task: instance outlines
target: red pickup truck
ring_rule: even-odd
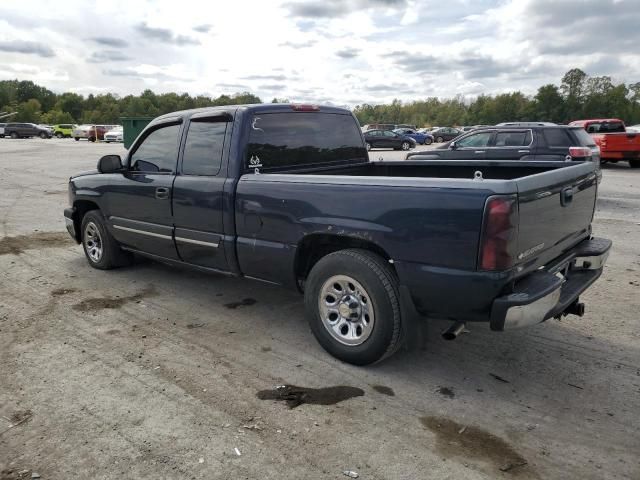
[[[628,161],[631,168],[640,168],[640,133],[631,132],[627,132],[623,121],[619,119],[611,118],[613,119],[594,119],[573,121],[569,124],[572,126],[579,126],[585,129],[593,138],[600,149],[600,155],[602,163],[610,162],[615,163],[622,160]]]

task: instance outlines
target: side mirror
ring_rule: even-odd
[[[121,171],[123,168],[122,161],[119,155],[105,155],[99,159],[97,166],[98,171],[101,173],[115,173]]]
[[[449,145],[449,149],[451,150],[455,150],[457,149],[457,145],[456,145],[455,141],[452,141]]]

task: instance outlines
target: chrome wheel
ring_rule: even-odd
[[[93,263],[97,263],[101,260],[103,253],[103,244],[99,229],[94,222],[88,222],[85,228],[84,235],[84,245],[88,256]]]
[[[406,151],[410,149],[410,144],[407,142],[403,142],[402,145],[402,150]]]
[[[337,275],[329,278],[322,286],[318,300],[318,305],[323,324],[332,337],[342,344],[350,346],[358,346],[367,340],[371,334],[375,320],[373,307],[370,296],[361,284],[351,277],[344,275]]]

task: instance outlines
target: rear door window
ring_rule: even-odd
[[[200,120],[191,120],[187,134],[182,163],[182,173],[186,175],[192,175],[213,176],[217,174],[220,169],[222,157],[225,136],[228,123]]]
[[[295,167],[303,167],[313,165],[364,162],[368,161],[368,155],[362,140],[360,129],[354,118],[350,115],[310,112],[293,112],[289,113],[275,113],[255,114],[251,121],[248,147],[245,166],[249,169],[257,168],[275,171]]]
[[[497,132],[495,140],[495,147],[528,147],[531,143],[532,138],[531,131],[528,130],[524,131]]]

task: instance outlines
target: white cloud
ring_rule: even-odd
[[[159,92],[174,91],[214,95],[249,90],[268,101],[275,95],[301,101],[325,101],[340,105],[365,102],[374,103],[400,98],[405,101],[432,96],[474,95],[519,89],[532,94],[542,83],[558,83],[563,72],[575,66],[587,69],[587,73],[610,75],[620,81],[636,81],[640,76],[640,55],[635,48],[616,49],[593,42],[592,32],[624,30],[624,45],[640,45],[640,30],[635,27],[640,19],[636,0],[597,0],[602,9],[584,8],[584,4],[596,0],[450,0],[443,10],[442,1],[422,0],[286,0],[216,2],[214,6],[175,8],[175,0],[138,1],[111,0],[80,9],[51,9],[46,1],[4,2],[0,30],[0,78],[30,79],[57,91],[136,93],[150,87]]]

